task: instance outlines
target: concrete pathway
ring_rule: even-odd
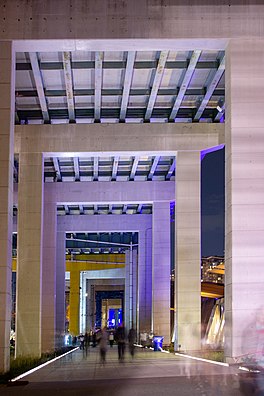
[[[238,377],[232,368],[193,360],[169,354],[141,349],[137,349],[133,361],[127,354],[123,363],[118,362],[116,346],[108,349],[105,365],[100,364],[99,348],[91,348],[87,355],[82,351],[78,350],[48,365],[16,382],[11,386],[0,386],[0,395],[39,396],[83,395],[88,396],[168,396],[174,395],[185,396],[194,396],[198,395],[207,396],[238,396],[244,394],[239,391]]]

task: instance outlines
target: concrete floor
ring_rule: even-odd
[[[127,352],[124,363],[119,362],[117,356],[117,346],[108,349],[105,366],[100,365],[99,348],[91,348],[87,355],[82,351],[78,350],[48,365],[16,382],[11,386],[0,386],[0,395],[39,396],[67,395],[72,396],[82,395],[89,396],[172,396],[198,395],[207,396],[237,396],[250,393],[240,393],[239,384],[235,369],[189,359],[169,354],[140,349],[136,350],[136,356],[132,361]]]

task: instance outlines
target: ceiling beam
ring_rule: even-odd
[[[140,157],[136,156],[134,159],[130,175],[129,180],[134,180],[138,164],[139,160]]]
[[[94,161],[93,168],[94,166],[93,173],[93,181],[98,181],[99,169],[99,159],[98,157],[94,157]]]
[[[70,52],[63,52],[63,64],[65,83],[66,90],[67,102],[68,108],[69,122],[75,122],[75,108],[74,104],[73,85],[72,77],[71,60],[71,56]]]
[[[176,97],[171,113],[169,117],[169,120],[173,120],[176,118],[177,114],[187,90],[191,80],[198,61],[201,54],[201,50],[194,50],[190,60],[190,62],[186,71],[179,91]]]
[[[176,96],[179,92],[179,88],[175,87],[176,88],[161,88],[158,90],[157,95],[166,96]],[[46,97],[62,97],[66,96],[66,90],[60,89],[46,89],[45,92]],[[16,90],[16,97],[37,97],[38,95],[37,90],[33,89],[29,89],[25,90]],[[104,96],[120,96],[124,93],[122,89],[111,88],[109,89],[102,89],[101,93],[103,97]],[[134,88],[130,89],[129,96],[150,95],[150,88]],[[199,88],[189,88],[186,90],[185,95],[195,96],[198,95],[205,95],[206,91],[207,90],[203,87]],[[74,96],[93,96],[95,91],[91,88],[86,89],[73,89]],[[219,96],[225,96],[225,88],[216,88],[212,95]]]
[[[211,83],[208,85],[206,93],[194,117],[194,121],[195,119],[196,121],[200,119],[212,95],[220,80],[225,70],[225,57],[224,55],[217,70],[215,74],[212,79]]]
[[[157,60],[144,60],[140,61],[134,61],[134,69],[155,69],[157,66]],[[104,69],[125,69],[126,65],[126,61],[124,60],[122,61],[103,61],[102,65]],[[166,62],[165,69],[186,69],[188,66],[189,60],[177,61],[172,61],[170,60]],[[63,62],[40,62],[40,70],[63,70]],[[72,61],[72,69],[94,69],[95,65],[95,61]],[[218,63],[217,59],[212,61],[198,61],[196,69],[218,69]],[[24,71],[31,70],[31,64],[27,62],[16,62],[16,71]]]
[[[166,62],[169,52],[170,51],[161,51],[158,63],[155,74],[154,80],[152,86],[146,111],[145,116],[145,120],[149,120],[151,116],[155,103],[158,91],[159,88],[161,83],[164,71]]]
[[[139,204],[137,208],[137,213],[140,214],[142,210],[143,204]]]
[[[155,157],[152,164],[148,177],[148,180],[152,180],[157,167],[158,163],[160,159],[160,156],[155,156]]]
[[[121,104],[120,111],[120,121],[124,121],[125,120],[128,103],[133,74],[133,69],[136,53],[135,51],[131,51],[127,53],[127,58],[125,74],[124,78],[123,91]]]
[[[113,163],[112,176],[111,180],[114,181],[116,180],[118,167],[119,158],[120,157],[116,156],[115,155]]]
[[[39,63],[37,54],[34,52],[30,52],[29,55],[33,74],[36,88],[40,105],[43,117],[44,123],[48,123],[50,121],[48,109],[45,95],[44,90],[42,77],[41,72],[39,67]]]
[[[223,116],[225,113],[225,102],[222,106],[218,105],[220,106],[217,106],[221,108],[221,111],[219,108],[218,113],[215,118],[214,121],[220,121]]]
[[[60,170],[59,161],[57,157],[53,157],[53,164],[55,171],[55,180],[53,181],[62,181],[61,171]]]
[[[80,176],[79,161],[78,157],[74,157],[73,159],[74,163],[75,181],[80,181]]]
[[[95,52],[95,80],[94,84],[95,84],[94,105],[94,120],[97,122],[101,121],[100,120],[101,106],[101,99],[102,79],[102,68],[103,56],[103,52],[97,52],[99,51]]]
[[[176,160],[175,157],[172,163],[166,176],[166,180],[170,180],[171,177],[174,171],[175,171]]]

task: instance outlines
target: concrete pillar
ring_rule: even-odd
[[[42,248],[43,226],[43,158],[42,154],[36,153],[21,153],[19,160],[20,172],[19,170],[18,213],[18,249],[17,272],[17,292],[16,315],[16,356],[22,355],[41,356],[41,326],[42,296]]]
[[[65,324],[65,232],[57,232],[56,249],[56,347],[60,347],[64,344]]]
[[[9,370],[10,360],[10,347],[11,307],[11,287],[12,265],[12,248],[13,194],[13,164],[14,116],[14,87],[15,65],[15,58],[11,42],[0,42],[0,142],[0,241],[1,260],[0,267],[0,360],[0,372],[5,372]]]
[[[48,200],[46,195],[45,199],[44,214],[43,245],[43,254],[42,277],[42,327],[41,336],[42,340],[41,343],[42,352],[51,351],[55,349],[56,319],[56,248],[57,226],[57,207],[55,202]]]
[[[126,250],[125,253],[125,292],[124,307],[125,313],[124,311],[123,316],[125,323],[126,330],[127,329],[129,329],[130,323],[130,258],[130,250]],[[131,302],[132,304],[132,299]]]
[[[133,324],[134,329],[136,329],[138,314],[137,316],[138,296],[138,260],[137,249],[134,248],[132,251],[132,300],[132,321],[131,325]]]
[[[138,284],[139,292],[138,290],[139,299],[138,303],[139,317],[139,333],[146,332],[150,332],[151,328],[152,302],[152,227],[147,227],[147,228],[139,232],[138,263]]]
[[[262,349],[261,332],[263,327],[264,285],[264,221],[264,135],[263,131],[264,119],[263,107],[264,101],[264,79],[263,74],[264,52],[264,40],[243,39],[245,40],[230,40],[226,53],[226,138],[226,196],[225,265],[226,269],[225,284],[225,353],[227,358],[233,358]]]
[[[164,336],[164,344],[170,344],[170,269],[171,265],[170,252],[170,202],[153,202],[153,213],[152,217],[153,223],[152,268],[152,329],[154,334]]]
[[[176,238],[175,259],[175,272],[176,322],[175,326],[176,330],[176,338],[175,345],[176,349],[181,345],[180,349],[189,350],[195,350],[200,349],[201,343],[201,256],[201,233],[200,229],[201,225],[200,184],[200,152],[178,152],[176,159],[176,193],[175,216],[175,232]]]
[[[70,315],[69,332],[73,335],[78,335],[79,333],[79,311],[80,289],[80,273],[79,269],[72,269],[70,275]]]

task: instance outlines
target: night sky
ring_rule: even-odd
[[[202,161],[202,210],[202,256],[204,257],[213,255],[224,256],[224,250],[224,191],[224,149],[222,149],[217,151],[207,154]]]

